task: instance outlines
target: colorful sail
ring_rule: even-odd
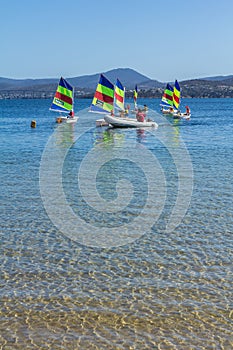
[[[180,96],[181,92],[180,91],[180,87],[178,82],[176,79],[173,92],[173,103],[176,109],[178,109],[180,104]]]
[[[92,112],[100,113],[104,113],[113,111],[114,97],[114,85],[102,74],[101,73],[100,77],[92,103],[89,111]]]
[[[135,90],[134,88],[133,96],[135,108],[137,107],[137,103],[138,91],[137,85],[135,85]]]
[[[169,84],[167,84],[162,97],[162,105],[167,106],[171,106],[172,108],[173,104],[173,87]]]
[[[50,109],[51,110],[59,112],[69,113],[69,112],[73,111],[73,88],[65,79],[61,77]]]
[[[125,90],[123,86],[119,80],[118,78],[115,85],[114,95],[115,105],[118,109],[123,110],[124,110],[124,106]]]
[[[138,92],[137,85],[135,85],[134,94],[133,93],[134,103],[136,103],[138,95]]]

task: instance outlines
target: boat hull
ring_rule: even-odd
[[[98,127],[109,126],[109,124],[104,120],[106,119],[101,118],[103,119],[97,119],[96,122],[96,126]]]
[[[161,109],[162,114],[167,115],[173,116],[175,112],[173,108],[172,110],[169,108],[170,109],[162,108]]]
[[[173,112],[172,112],[168,110],[162,110],[162,114],[167,115],[173,115]]]
[[[131,118],[125,118],[112,116],[106,115],[104,118],[105,121],[109,124],[114,127],[127,128],[133,128],[150,127],[157,128],[158,126],[158,124],[152,121],[148,121],[140,122],[135,119]]]
[[[170,116],[174,118],[175,119],[184,119],[189,120],[191,116],[191,113],[187,114],[188,113],[180,113],[176,111],[173,111],[173,112],[168,109],[163,109],[161,110],[162,114]]]
[[[57,123],[76,123],[78,121],[79,117],[75,116],[74,117],[70,117],[62,116],[63,117],[58,117],[56,120]]]
[[[187,114],[183,113],[174,113],[173,116],[174,119],[182,119],[189,120],[191,116],[191,113]]]

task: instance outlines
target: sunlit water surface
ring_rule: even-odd
[[[191,108],[192,116],[190,121],[174,121],[159,115],[159,99],[139,100],[157,112],[158,130],[149,130],[95,128],[96,115],[81,110],[88,108],[91,100],[76,100],[76,109],[81,112],[77,125],[59,125],[55,123],[55,115],[48,110],[51,100],[22,100],[0,101],[1,170],[0,174],[1,188],[1,232],[0,241],[1,277],[0,349],[213,349],[233,349],[232,326],[232,243],[233,221],[232,197],[233,189],[233,99],[183,100],[183,107],[187,102]],[[111,212],[99,211],[84,201],[78,182],[78,170],[88,152],[97,148],[99,157],[115,151],[122,152],[130,147],[135,153],[143,147],[152,153],[160,166],[165,180],[163,190],[157,185],[159,196],[153,193],[145,214],[146,220],[152,220],[152,226],[141,234],[129,230],[124,244],[123,236],[109,238],[106,232],[118,227],[119,235],[123,226],[133,222],[146,205],[149,185],[140,162],[121,159],[110,161],[100,167],[97,178],[93,178],[101,198],[109,202],[117,198],[117,184],[119,180],[127,180],[132,196],[123,211]],[[96,228],[95,239],[80,242],[79,237],[71,239],[50,220],[41,197],[39,177],[42,156],[51,135],[55,137],[55,151],[67,150],[62,172],[63,188],[69,205],[77,217]],[[185,183],[193,186],[191,198],[187,197],[185,212],[176,228],[168,232],[166,228],[179,192],[179,178],[183,176],[188,179]],[[189,167],[186,163],[180,175],[176,162],[182,163],[185,144],[190,160]],[[147,163],[148,176],[158,182],[152,171],[153,159],[150,168]],[[31,119],[38,121],[35,129],[30,128]],[[91,186],[91,180],[87,177],[86,186]],[[165,145],[160,141],[165,134]],[[81,225],[77,232],[83,232]]]

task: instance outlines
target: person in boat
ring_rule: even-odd
[[[128,108],[126,107],[124,111],[124,115],[127,116],[128,116],[129,112]]]
[[[190,110],[189,106],[185,106],[186,110],[187,111],[183,114],[187,115],[190,115]]]
[[[74,116],[74,111],[72,109],[69,113],[69,118],[73,118]]]
[[[174,111],[173,107],[170,107],[169,110],[170,113],[173,113]]]
[[[142,122],[146,121],[145,120],[145,113],[142,113],[144,112],[140,109],[139,108],[136,114],[136,117],[137,121]]]
[[[146,112],[148,111],[148,108],[146,104],[144,104],[143,111]]]
[[[123,118],[125,117],[125,112],[126,111],[122,110],[119,112],[119,116]]]

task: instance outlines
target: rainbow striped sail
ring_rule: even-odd
[[[180,90],[180,86],[177,80],[175,82],[173,93],[173,104],[177,110],[178,108],[179,110],[180,100],[180,94],[181,94]]]
[[[70,113],[69,112],[73,111],[73,87],[62,77],[61,77],[55,94],[50,110],[58,112]]]
[[[89,110],[90,112],[101,113],[111,113],[112,110],[113,112],[114,96],[114,85],[102,74],[101,73],[100,78],[94,96],[91,106]]]
[[[125,90],[123,86],[119,80],[118,78],[115,85],[114,95],[114,99],[116,108],[121,109],[119,110],[124,110],[124,104],[125,94]]]
[[[173,107],[173,87],[169,84],[167,84],[162,97],[162,101],[161,105],[164,106],[169,107]]]
[[[138,91],[137,85],[135,85],[135,90],[134,88],[133,96],[135,108],[137,107],[137,103]]]

